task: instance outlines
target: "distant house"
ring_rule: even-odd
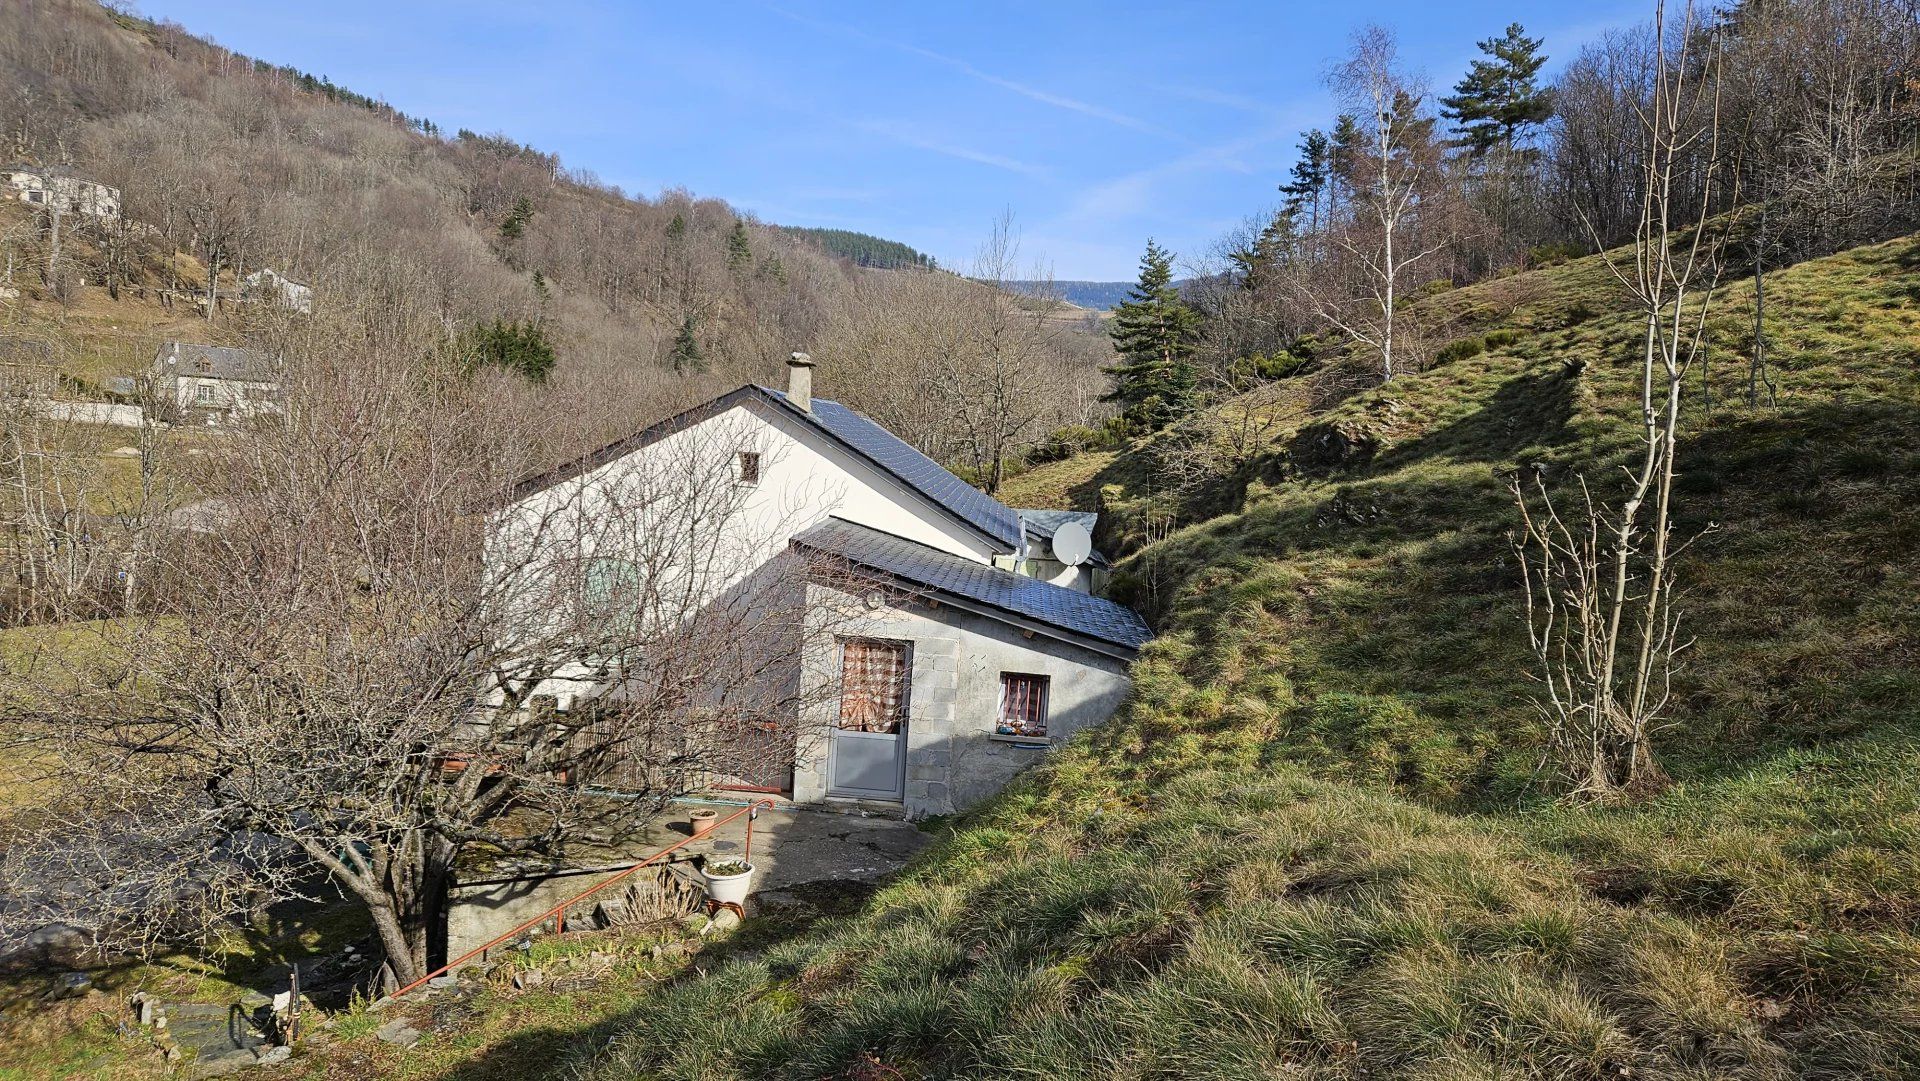
[[[305,314],[310,314],[312,310],[312,291],[310,287],[287,278],[270,268],[265,268],[248,275],[243,281],[243,295],[251,299],[267,299],[283,308]]]
[[[0,193],[10,199],[36,206],[105,219],[118,219],[121,213],[121,193],[119,189],[78,177],[62,175],[42,167],[17,163],[0,170]]]
[[[176,411],[178,420],[213,424],[280,409],[282,384],[277,365],[263,355],[239,348],[168,342],[158,350],[152,368],[155,391],[163,403]]]

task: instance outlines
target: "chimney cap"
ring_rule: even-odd
[[[807,352],[796,351],[791,353],[787,364],[792,367],[815,367],[815,363]]]

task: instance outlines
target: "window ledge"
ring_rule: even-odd
[[[1050,746],[1052,742],[1051,738],[1046,736],[1023,736],[994,732],[989,734],[989,738],[994,741],[1019,745],[1023,744],[1038,748]]]

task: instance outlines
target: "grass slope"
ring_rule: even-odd
[[[1234,483],[1234,511],[1190,527],[1127,562],[1137,582],[1161,574],[1160,638],[1140,664],[1131,706],[975,815],[856,917],[656,992],[587,1071],[591,1077],[1753,1077],[1898,1077],[1920,1072],[1920,678],[1914,666],[1920,641],[1920,241],[1909,238],[1801,265],[1770,282],[1779,407],[1748,409],[1734,393],[1746,348],[1742,282],[1726,290],[1709,368],[1689,407],[1684,527],[1719,524],[1688,567],[1685,608],[1700,639],[1665,746],[1676,786],[1632,807],[1555,804],[1534,780],[1537,746],[1504,533],[1513,520],[1500,472],[1540,461],[1564,484],[1576,467],[1602,482],[1625,452],[1635,330],[1596,259],[1430,299],[1422,316],[1493,347],[1360,396],[1283,434]],[[1086,491],[1125,462],[1057,466],[1033,488]]]

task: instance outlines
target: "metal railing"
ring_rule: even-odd
[[[653,853],[617,874],[541,913],[393,992],[382,1001],[396,999],[461,965],[551,919],[556,921],[556,933],[564,933],[567,912],[572,906],[625,880],[637,872],[698,839],[710,836],[724,826],[745,815],[748,820],[746,827],[744,861],[750,863],[753,827],[760,811],[775,809],[776,803],[771,798],[754,801],[716,822],[709,830],[680,840]]]

